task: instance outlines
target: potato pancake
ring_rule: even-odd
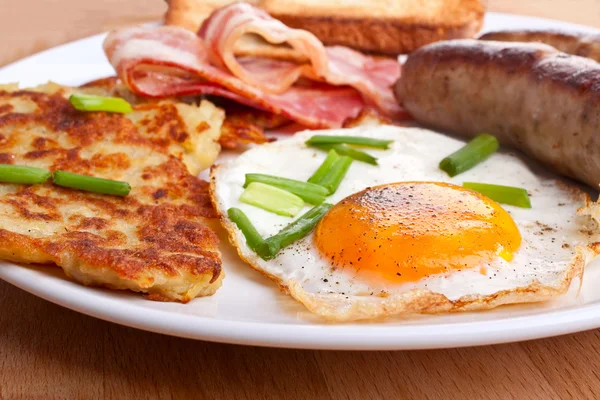
[[[186,141],[196,147],[194,154],[202,153],[202,148],[197,144],[206,141],[214,144],[218,137],[224,112],[205,100],[198,106],[165,102],[135,109],[133,113],[125,115],[100,112],[81,112],[74,109],[67,98],[75,90],[51,84],[34,89],[18,90],[11,86],[0,87],[0,163],[41,167],[51,171],[60,170],[128,182],[133,189],[127,197],[110,196],[57,187],[51,183],[40,185],[20,185],[0,183],[0,258],[17,262],[57,264],[74,280],[85,284],[147,293],[150,299],[188,302],[194,297],[213,294],[221,284],[223,276],[217,236],[208,225],[215,216],[208,193],[208,184],[189,172],[177,146],[185,147]],[[199,161],[187,159],[193,173],[215,160],[209,157]],[[206,153],[218,153],[211,147]],[[166,140],[156,140],[162,134]]]
[[[226,112],[207,101],[201,101],[199,107],[170,99],[163,100],[145,99],[134,95],[115,77],[108,77],[90,82],[77,89],[77,91],[95,95],[120,97],[132,104],[134,112],[128,116],[137,126],[143,128],[145,137],[159,145],[168,147],[170,153],[182,159],[192,174],[196,174],[212,165],[215,161],[221,149],[219,139],[222,134],[222,127]]]

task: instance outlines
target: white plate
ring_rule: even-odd
[[[59,268],[21,266],[0,261],[0,278],[42,298],[83,313],[120,324],[161,333],[197,339],[231,343],[294,348],[371,350],[380,349],[416,349],[467,346],[499,343],[558,335],[600,327],[600,292],[596,288],[600,281],[600,262],[588,267],[581,291],[577,295],[577,284],[573,285],[571,292],[556,301],[538,305],[502,307],[492,311],[435,316],[425,316],[374,323],[324,324],[311,317],[301,305],[282,293],[266,279],[240,262],[222,234],[225,271],[227,275],[222,288],[213,297],[196,299],[186,305],[147,301],[137,294],[84,287],[67,280]],[[97,78],[112,75],[113,71],[102,52],[101,45],[104,35],[99,35],[48,50],[0,69],[0,83],[20,81],[23,86],[36,85],[50,80],[69,85],[76,85]],[[485,30],[509,28],[562,28],[589,31],[593,29],[570,24],[533,18],[490,13],[486,19]]]

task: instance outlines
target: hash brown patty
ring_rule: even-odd
[[[67,100],[73,89],[51,84],[34,89],[18,90],[14,86],[0,87],[0,163],[31,166],[64,171],[129,182],[132,188],[131,193],[124,198],[62,188],[49,183],[41,185],[21,185],[0,183],[0,259],[26,263],[56,264],[75,280],[84,284],[147,293],[150,299],[187,302],[194,297],[213,294],[220,286],[223,276],[217,236],[209,226],[211,220],[216,217],[208,193],[208,184],[190,173],[182,159],[169,153],[170,143],[153,140],[157,132],[168,132],[174,118],[158,118],[154,108],[151,117],[152,123],[144,123],[143,108],[129,115],[100,112],[79,112]],[[187,134],[199,135],[210,130],[195,118],[184,118],[178,106],[174,111],[185,126]],[[212,104],[204,102],[198,106],[183,105],[191,115],[210,115]]]

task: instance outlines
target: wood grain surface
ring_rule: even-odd
[[[0,282],[0,399],[120,399],[365,399],[369,398],[490,399],[515,399],[600,398],[600,334],[598,330],[555,338],[514,344],[450,350],[395,352],[340,352],[270,349],[199,342],[149,333],[108,323],[64,309]],[[0,65],[55,45],[120,26],[159,19],[166,8],[162,1],[123,0],[0,0],[0,39]],[[556,18],[600,27],[600,0],[489,0],[490,10]]]

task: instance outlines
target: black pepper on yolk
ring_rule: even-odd
[[[492,200],[476,192],[452,184],[433,182],[404,182],[369,188],[346,198],[332,208],[316,227],[315,238],[318,249],[336,267],[351,268],[361,272],[373,274],[388,281],[401,282],[413,282],[433,274],[443,273],[465,268],[482,267],[499,256],[509,261],[521,243],[521,235],[515,223],[506,210]]]

